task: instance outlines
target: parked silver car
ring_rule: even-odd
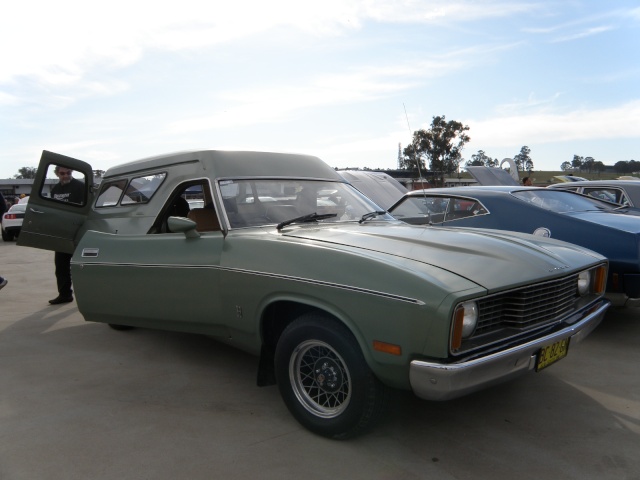
[[[578,181],[570,183],[562,183],[549,186],[548,188],[568,190],[587,195],[603,200],[619,204],[625,206],[640,208],[640,181],[636,180],[599,180],[595,181]]]

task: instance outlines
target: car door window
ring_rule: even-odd
[[[46,180],[41,187],[40,196],[51,200],[55,202],[66,203],[79,207],[84,206],[87,202],[88,192],[86,186],[86,178],[84,174],[62,164],[49,164],[47,167]]]
[[[587,188],[584,188],[583,193],[598,199],[620,204],[622,205],[629,206],[629,201],[627,197],[624,192],[620,189],[607,187],[600,187],[598,188],[591,187]]]
[[[172,233],[168,223],[170,217],[184,217],[188,218],[196,223],[196,231],[203,232],[221,231],[221,225],[213,204],[213,198],[211,194],[211,190],[207,180],[196,180],[181,184],[172,192],[160,213],[149,233]]]

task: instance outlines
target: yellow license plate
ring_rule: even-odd
[[[538,354],[536,364],[536,371],[539,371],[545,368],[567,356],[569,344],[569,338],[562,340],[541,348]]]

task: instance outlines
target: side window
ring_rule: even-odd
[[[631,203],[625,192],[620,191],[620,196],[618,200],[618,203],[625,206],[631,206]]]
[[[157,173],[159,174],[147,175],[133,178],[130,182],[126,179],[121,179],[109,181],[102,185],[95,205],[97,208],[104,207],[111,207],[119,205],[126,205],[148,203],[160,186],[166,177],[166,173]]]
[[[127,183],[126,179],[119,180],[105,183],[101,186],[100,192],[96,201],[96,207],[101,207],[116,206],[124,190]]]
[[[127,205],[137,203],[148,203],[166,177],[166,173],[159,173],[157,174],[149,175],[133,178],[127,188],[121,201],[121,205]]]
[[[604,187],[600,188],[585,188],[583,192],[585,194],[601,200],[622,204],[623,199],[623,195],[621,191],[617,189],[611,188],[607,188]]]
[[[149,233],[172,233],[169,223],[169,217],[184,217],[194,221],[198,232],[205,232],[220,231],[221,229],[217,214],[214,208],[210,186],[207,180],[198,180],[184,183],[178,186],[169,197],[154,225]]]
[[[445,221],[454,220],[488,213],[482,204],[473,199],[461,198],[453,198],[450,203],[448,211],[446,215]]]
[[[47,168],[47,173],[45,183],[41,187],[40,196],[58,202],[67,203],[79,206],[85,205],[87,201],[86,176],[81,172],[78,172],[62,164],[49,164]]]

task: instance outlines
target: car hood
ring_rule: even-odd
[[[623,213],[622,212],[618,213],[603,211],[586,211],[584,212],[573,212],[567,213],[568,216],[602,226],[613,228],[630,233],[636,234],[640,233],[640,218],[637,212]]]
[[[491,291],[509,286],[517,286],[563,275],[570,271],[582,268],[604,258],[596,253],[568,243],[526,234],[483,229],[411,226],[404,224],[386,225],[371,223],[366,225],[348,224],[339,226],[295,227],[287,232],[283,232],[286,236],[360,249],[412,260],[437,267],[461,276]]]

